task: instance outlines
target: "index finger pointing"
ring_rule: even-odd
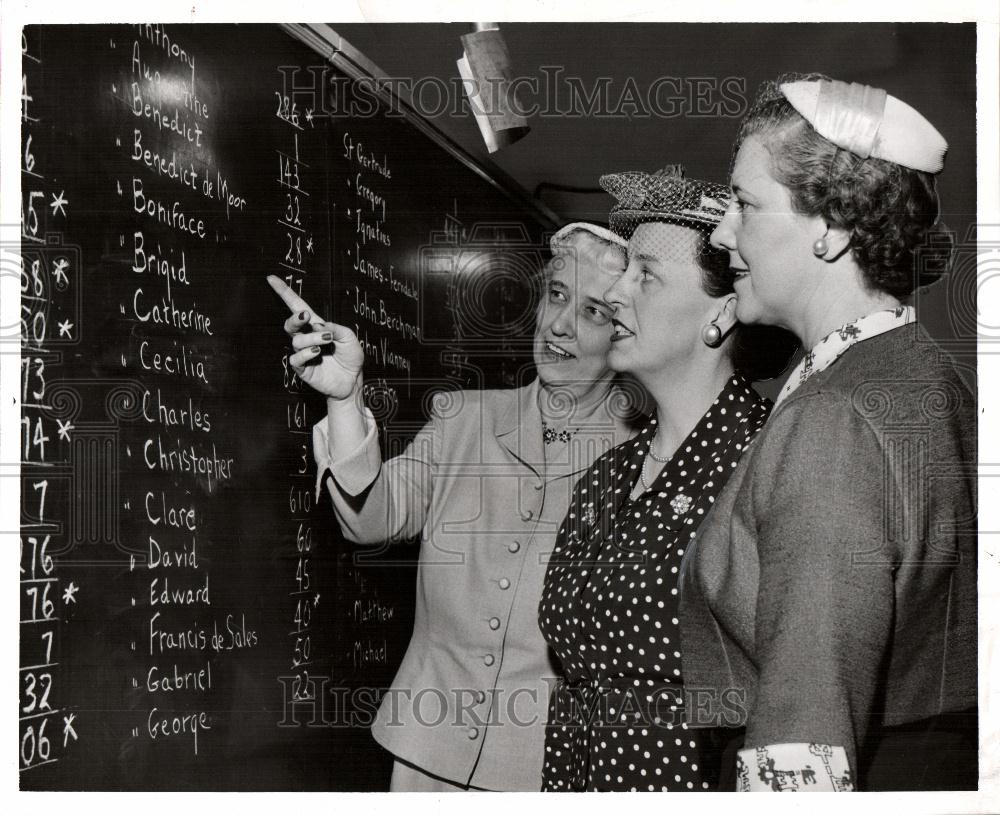
[[[306,301],[298,295],[282,280],[276,276],[268,274],[267,279],[268,283],[294,314],[306,311],[313,317],[315,313]]]

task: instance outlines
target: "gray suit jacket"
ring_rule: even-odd
[[[537,381],[518,390],[460,391],[436,399],[432,418],[401,455],[382,463],[374,430],[356,454],[331,464],[327,450],[325,421],[316,426],[314,447],[321,474],[329,466],[328,490],[345,537],[361,544],[421,536],[415,621],[411,642],[389,693],[384,698],[373,726],[374,737],[394,755],[449,781],[495,790],[540,790],[549,688],[556,673],[536,618],[547,561],[577,478],[601,454],[629,438],[625,424],[605,408],[567,444],[551,448],[559,458],[545,466]]]
[[[834,365],[810,378],[774,410],[686,553],[681,580],[683,670],[690,726],[746,725],[746,747],[793,742],[814,742],[844,746],[856,779],[861,748],[874,724],[897,725],[977,705],[976,463],[976,400],[950,361],[915,323],[853,345]]]

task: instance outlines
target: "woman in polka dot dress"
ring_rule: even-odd
[[[794,350],[794,339],[781,329],[753,329],[737,324],[729,261],[710,247],[706,239],[727,208],[729,193],[723,186],[687,180],[679,167],[655,174],[625,173],[602,177],[601,183],[620,200],[611,214],[612,229],[630,239],[628,268],[604,297],[616,309],[610,366],[633,375],[656,401],[656,415],[634,438],[598,459],[577,485],[549,564],[539,610],[541,629],[563,670],[550,697],[543,775],[544,790],[714,790],[721,762],[721,740],[713,730],[688,730],[684,718],[677,592],[678,572],[684,550],[745,449],[765,421],[771,404],[754,393],[749,380],[777,376]]]

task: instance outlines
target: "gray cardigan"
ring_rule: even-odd
[[[794,742],[813,742],[844,746],[855,779],[866,756],[859,753],[871,728],[908,723],[977,705],[976,462],[976,401],[953,363],[916,324],[911,324],[856,344],[828,369],[814,375],[777,407],[743,459],[685,557],[681,579],[682,648],[689,726],[746,726],[745,747]]]

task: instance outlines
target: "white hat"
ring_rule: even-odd
[[[562,244],[566,237],[574,232],[581,230],[589,232],[599,238],[626,248],[629,242],[609,229],[598,225],[586,222],[575,222],[566,225],[559,229],[550,239],[550,249],[554,252],[557,246]]]
[[[786,82],[778,86],[788,101],[813,127],[819,134],[838,146],[864,158],[875,157],[913,169],[936,174],[942,170],[947,146],[946,141],[927,119],[912,107],[883,90],[860,84],[829,80]]]

